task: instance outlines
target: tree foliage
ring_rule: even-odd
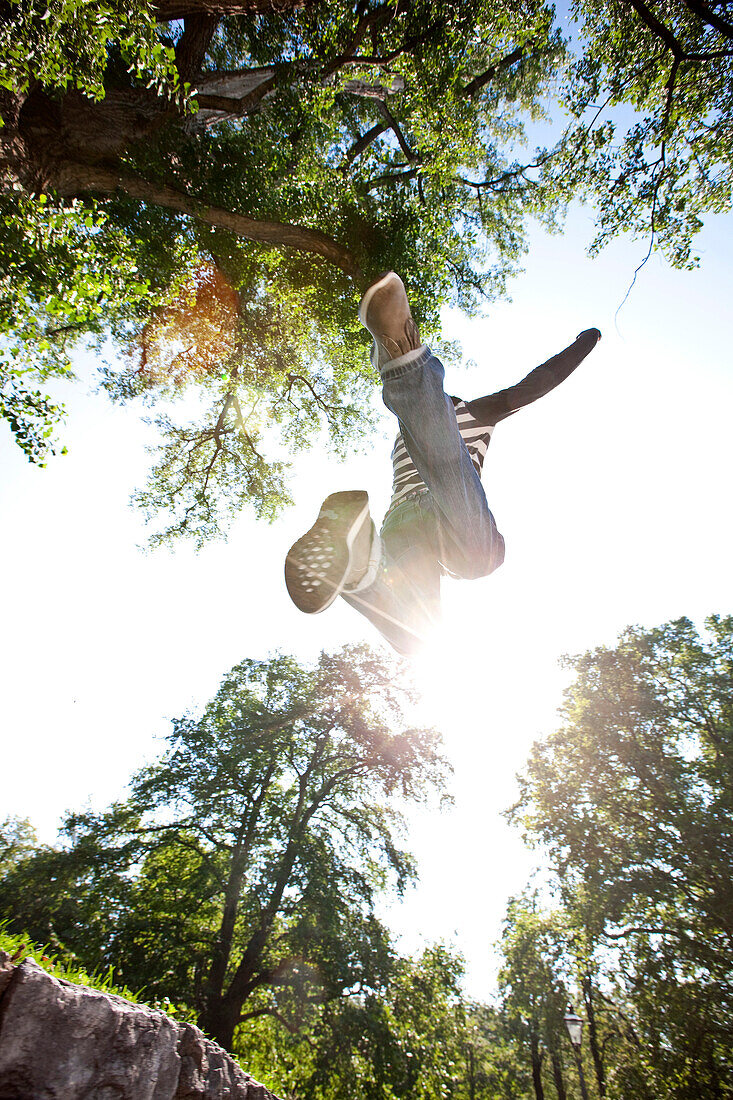
[[[69,373],[68,338],[98,332],[101,305],[105,325],[130,353],[129,369],[106,374],[105,385],[116,400],[138,395],[164,402],[193,384],[209,409],[191,416],[165,406],[161,457],[139,499],[150,515],[163,514],[161,537],[186,534],[200,542],[225,530],[232,511],[247,499],[261,516],[273,516],[288,500],[281,454],[305,447],[324,430],[338,450],[362,431],[373,381],[354,309],[364,278],[393,265],[404,272],[417,313],[427,330],[435,328],[440,304],[451,296],[467,308],[501,289],[523,250],[526,214],[555,215],[539,184],[504,187],[514,176],[513,148],[522,138],[524,116],[535,114],[559,47],[548,9],[538,0],[522,0],[508,9],[492,0],[457,0],[438,9],[425,2],[222,4],[213,15],[198,5],[139,7],[141,28],[157,17],[156,44],[141,30],[136,54],[127,14],[108,5],[76,72],[67,62],[87,24],[68,2],[50,6],[44,22],[33,4],[5,4],[3,32],[15,43],[4,78],[2,154],[9,217],[28,227],[31,256],[23,268],[23,288],[7,263],[5,392],[18,437],[31,460],[43,460],[57,407],[44,402],[30,383]],[[158,371],[146,370],[147,340],[184,301],[205,319],[205,306],[191,289],[214,265],[237,296],[237,318],[213,365],[211,345],[189,330],[185,371],[175,333],[158,344]],[[12,304],[22,288],[28,322],[12,324]],[[39,43],[50,35],[56,45],[45,63]],[[43,240],[36,228],[50,221]]]
[[[563,1017],[573,996],[565,980],[567,965],[567,944],[563,931],[560,914],[546,914],[539,908],[536,899],[516,898],[509,902],[500,946],[503,963],[499,976],[503,1013],[508,1031],[523,1053],[523,1062],[530,1068],[533,1092],[537,1100],[542,1100],[545,1079],[551,1074],[556,1089],[561,1099],[565,1086],[564,1050],[567,1042]]]
[[[152,542],[186,535],[200,543],[223,533],[244,502],[269,519],[288,503],[287,458],[317,439],[352,447],[368,425],[368,400],[374,381],[354,313],[363,280],[390,266],[402,271],[423,331],[436,334],[440,305],[451,300],[469,311],[501,292],[523,253],[528,216],[553,224],[569,198],[581,194],[599,207],[598,248],[621,230],[645,235],[681,267],[694,263],[690,245],[705,212],[729,210],[731,197],[731,27],[722,6],[689,0],[654,6],[643,0],[579,0],[572,10],[580,28],[568,60],[543,0],[454,0],[437,8],[426,0],[338,0],[230,0],[212,7],[196,0],[127,6],[108,0],[92,9],[69,0],[8,0],[0,6],[0,157],[8,241],[0,281],[0,376],[3,414],[28,458],[42,463],[53,450],[55,425],[63,407],[45,386],[70,374],[69,348],[77,339],[111,333],[128,358],[127,367],[105,371],[104,386],[116,401],[141,396],[160,405],[161,448],[139,502],[154,524]],[[237,314],[217,348],[201,333],[213,320],[196,289],[215,270],[236,296]],[[571,122],[550,149],[530,149],[525,126],[546,118],[553,96],[556,111],[570,111]],[[184,305],[195,317],[176,332],[169,321]],[[149,370],[150,334],[157,333],[156,370]],[[190,388],[198,404],[172,402]]]
[[[437,943],[411,958],[395,955],[378,988],[352,991],[348,996],[314,1008],[308,1026],[291,1037],[275,1032],[269,1019],[239,1033],[237,1050],[242,1062],[281,1096],[308,1096],[316,1100],[333,1100],[345,1096],[358,1100],[409,1098],[413,1100],[525,1100],[527,1079],[500,1012],[489,1006],[470,1003],[462,990],[463,960],[443,945]]]
[[[26,819],[20,819],[16,817],[6,817],[0,824],[0,874],[3,874],[10,869],[19,861],[29,855],[37,846],[37,836],[31,823]]]
[[[575,0],[571,9],[580,26],[579,53],[566,89],[567,102],[579,125],[569,128],[556,168],[570,184],[597,206],[599,232],[593,247],[597,250],[622,231],[648,239],[649,255],[657,244],[675,267],[694,267],[693,239],[705,214],[730,211],[733,189],[733,27],[726,4],[701,0]]]
[[[546,846],[566,910],[589,1023],[597,1016],[597,1047],[593,1054],[601,1095],[690,1098],[722,1096],[731,1071],[733,927],[731,803],[733,747],[733,617],[711,616],[702,637],[686,618],[649,630],[629,628],[615,647],[601,647],[572,660],[577,679],[568,692],[561,729],[533,749],[516,809],[530,836]]]
[[[557,731],[534,747],[513,813],[550,864],[542,886],[511,901],[500,943],[499,999],[496,1005],[474,1005],[462,994],[462,960],[439,944],[412,958],[401,958],[375,907],[385,888],[411,882],[415,867],[398,842],[403,801],[440,790],[446,766],[429,731],[405,729],[390,669],[365,649],[347,649],[308,668],[284,657],[236,665],[202,715],[178,720],[163,758],[134,777],[130,798],[104,813],[70,815],[62,848],[38,845],[27,822],[7,821],[0,832],[0,916],[56,951],[70,948],[90,973],[114,966],[120,981],[154,999],[193,1009],[208,1029],[231,1045],[246,1064],[283,1095],[424,1100],[578,1100],[578,1071],[561,1019],[571,1002],[585,1021],[582,1062],[590,1096],[603,1100],[717,1100],[729,1091],[732,1025],[731,770],[733,740],[733,617],[712,616],[701,633],[685,618],[654,629],[629,628],[618,642],[569,660],[575,672]]]
[[[270,519],[287,503],[287,456],[321,438],[352,447],[368,425],[368,399],[374,381],[354,313],[363,280],[390,266],[402,271],[423,331],[436,334],[440,305],[449,300],[471,311],[501,292],[524,251],[528,216],[552,224],[574,194],[590,199],[599,209],[597,248],[622,230],[646,236],[681,267],[694,263],[690,245],[705,212],[729,210],[731,197],[731,27],[722,6],[689,0],[654,6],[643,0],[579,0],[572,10],[579,32],[567,57],[543,0],[454,0],[437,8],[426,0],[338,0],[229,0],[213,7],[195,0],[126,6],[107,0],[93,9],[69,0],[6,0],[0,7],[0,163],[8,238],[0,283],[0,380],[4,415],[29,459],[42,463],[54,448],[54,429],[62,408],[46,384],[70,375],[69,347],[77,339],[110,333],[128,357],[128,367],[106,371],[104,385],[117,401],[141,395],[160,406],[161,451],[138,501],[154,524],[153,542],[183,535],[201,542],[222,534],[243,502]],[[214,267],[236,295],[237,315],[220,347],[198,338],[211,319],[194,289]],[[546,118],[551,103],[572,120],[551,148],[531,150],[525,127]],[[197,319],[176,334],[167,323],[183,304]],[[170,401],[190,387],[201,396],[197,407]],[[150,332],[158,332],[157,370],[148,370]]]
[[[389,667],[366,648],[349,648],[333,656],[323,655],[314,669],[286,657],[244,662],[231,671],[201,717],[176,721],[165,756],[132,779],[130,799],[103,814],[73,814],[66,822],[67,847],[40,849],[5,875],[2,890],[3,913],[38,940],[65,944],[90,968],[112,965],[126,985],[196,1008],[204,1029],[229,1047],[239,1023],[267,1015],[296,1030],[310,1003],[329,1002],[357,984],[369,989],[390,961],[389,937],[374,912],[375,898],[391,884],[399,891],[415,876],[412,858],[397,843],[402,819],[394,800],[416,799],[442,784],[446,768],[431,732],[400,728],[400,700]]]

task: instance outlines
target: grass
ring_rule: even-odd
[[[102,971],[88,971],[58,950],[36,944],[27,935],[11,932],[5,924],[0,924],[0,950],[5,951],[16,965],[28,958],[32,959],[43,969],[54,977],[109,994],[117,995],[131,1001],[163,1012],[180,1022],[196,1023],[196,1013],[187,1006],[174,1004],[168,1000],[150,1002],[143,1000],[141,994],[116,981],[113,968]]]

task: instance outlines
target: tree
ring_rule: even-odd
[[[266,433],[281,425],[281,444],[297,451],[325,426],[337,447],[351,441],[362,422],[374,377],[367,371],[353,308],[364,278],[394,264],[404,271],[417,312],[427,329],[435,328],[440,304],[450,296],[466,307],[500,290],[522,251],[525,215],[555,216],[542,185],[518,185],[511,148],[522,139],[522,117],[534,113],[560,47],[542,0],[522,0],[509,8],[492,0],[457,0],[438,9],[423,0],[298,3],[294,0],[136,5],[135,15],[107,0],[97,21],[71,0],[58,0],[45,10],[27,0],[3,4],[1,32],[8,47],[2,85],[4,210],[15,244],[5,257],[6,411],[29,458],[43,461],[56,408],[30,383],[69,372],[68,340],[109,331],[131,354],[129,370],[107,374],[106,385],[116,400],[142,394],[161,401],[193,381],[211,402],[206,419],[191,425],[163,414],[163,455],[141,504],[170,514],[166,534],[183,533],[201,540],[224,530],[230,510],[249,500],[260,515],[272,516],[287,500],[282,463],[264,452]],[[198,291],[214,272],[234,307],[218,349],[203,349],[187,326],[176,327],[175,315],[206,308]],[[159,369],[149,370],[150,337],[163,331]]]
[[[558,1100],[566,1100],[563,1051],[565,1042],[563,1015],[572,996],[564,980],[567,969],[567,945],[563,934],[561,914],[547,914],[538,908],[537,898],[511,898],[507,911],[501,943],[503,963],[499,976],[503,1014],[508,1028],[531,1070],[531,1081],[536,1100],[544,1100],[546,1076],[551,1075]]]
[[[733,617],[711,616],[702,637],[686,618],[653,629],[628,628],[614,648],[601,647],[569,661],[577,677],[568,691],[560,730],[535,746],[523,778],[515,816],[520,816],[530,837],[546,845],[564,901],[590,944],[585,988],[586,1008],[605,1016],[609,1043],[599,1043],[593,1060],[609,1081],[609,1095],[643,1094],[681,1098],[722,1096],[730,1076],[733,1029],[731,966],[733,959],[733,896],[731,892],[733,764]]]
[[[327,1005],[313,1033],[314,1049],[309,1072],[300,1082],[303,1093],[325,1099],[344,1095],[355,1098],[408,1096],[420,1100],[459,1095],[463,1068],[463,1046],[466,1036],[466,1007],[459,984],[463,971],[462,960],[439,944],[412,958],[395,958],[379,988]]]
[[[570,10],[579,24],[578,58],[570,71],[563,97],[578,123],[569,127],[555,163],[548,168],[597,207],[599,232],[592,250],[596,251],[622,231],[648,239],[647,259],[657,245],[675,267],[693,267],[698,261],[691,248],[705,214],[729,211],[733,194],[733,27],[725,3],[683,0],[574,0]]]
[[[15,817],[6,817],[4,821],[0,822],[0,875],[11,868],[19,860],[24,858],[37,847],[37,838],[35,830],[29,820]]]
[[[390,666],[365,647],[350,647],[308,668],[287,657],[244,661],[230,672],[201,717],[177,720],[164,758],[134,776],[129,800],[100,815],[74,814],[66,821],[67,847],[61,851],[42,850],[4,876],[2,914],[43,941],[52,933],[90,968],[112,965],[125,985],[196,1008],[203,1029],[229,1048],[240,1023],[267,1016],[296,1031],[312,1004],[327,1003],[353,986],[373,987],[391,960],[389,937],[374,913],[375,898],[391,883],[400,891],[415,876],[411,857],[396,843],[402,820],[394,800],[417,799],[442,786],[446,767],[432,732],[401,728],[400,694]]]
[[[350,991],[347,995],[315,1007],[308,1027],[291,1036],[273,1032],[272,1021],[263,1020],[239,1034],[236,1053],[258,1078],[266,1081],[279,1095],[311,1097],[315,1100],[335,1100],[346,1095],[352,1100],[409,1098],[413,1100],[524,1100],[526,1082],[500,1014],[492,1007],[469,1003],[462,990],[463,960],[443,945],[437,943],[414,957],[394,957],[378,988]]]
[[[200,542],[225,533],[232,514],[246,503],[268,519],[288,503],[286,457],[326,434],[337,450],[353,446],[368,425],[368,398],[373,382],[354,315],[356,293],[370,275],[392,265],[403,272],[424,331],[436,331],[440,305],[449,299],[470,310],[501,291],[523,252],[526,219],[536,215],[552,226],[568,200],[579,194],[599,206],[599,247],[621,230],[645,234],[679,266],[692,264],[691,242],[704,214],[731,208],[730,23],[718,5],[679,0],[658,9],[642,0],[577,0],[579,34],[567,67],[550,8],[538,0],[454,0],[437,8],[426,0],[317,0],[186,0],[126,5],[104,0],[93,11],[71,0],[6,0],[0,7],[0,155],[7,240],[0,283],[1,410],[30,460],[43,463],[54,447],[54,426],[63,409],[43,385],[70,372],[69,344],[110,334],[130,356],[127,369],[106,371],[104,384],[115,401],[140,395],[160,404],[161,454],[138,501],[156,523],[152,542],[184,535]],[[551,91],[572,120],[550,149],[529,150],[524,125],[546,116]],[[213,282],[230,305],[223,340],[204,339]],[[200,387],[208,408],[194,419],[165,406],[188,385]]]

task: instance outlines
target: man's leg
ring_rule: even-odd
[[[312,614],[326,610],[340,593],[348,603],[372,622],[400,655],[414,654],[424,642],[439,618],[440,590],[440,569],[437,553],[439,542],[437,514],[428,494],[404,502],[389,515],[378,537],[369,515],[367,494],[361,491],[334,493],[324,501],[315,524],[289,550],[285,565],[285,579],[289,594],[300,610]]]
[[[419,651],[433,632],[440,619],[440,580],[438,519],[428,493],[424,493],[405,501],[390,513],[382,528],[378,542],[380,554],[377,568],[349,590],[345,589],[341,594],[347,603],[367,618],[398,653],[404,656],[412,655]]]
[[[498,531],[479,478],[460,434],[452,402],[443,389],[444,370],[441,363],[419,339],[402,283],[393,272],[371,287],[362,302],[360,317],[375,339],[375,357],[383,382],[383,400],[398,419],[407,450],[439,510],[444,538],[440,561],[454,574],[467,578],[485,576],[501,565],[504,555],[504,540]]]

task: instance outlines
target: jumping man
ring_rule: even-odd
[[[409,656],[419,651],[440,618],[440,575],[471,579],[487,576],[504,561],[504,542],[489,508],[479,475],[495,424],[554,389],[578,366],[602,337],[596,328],[584,330],[570,346],[540,366],[514,386],[469,402],[445,395],[443,366],[420,339],[401,278],[390,271],[368,289],[359,307],[359,318],[374,338],[372,357],[381,374],[384,403],[398,419],[399,431],[393,451],[394,480],[392,499],[378,535],[371,519],[366,491],[337,492],[325,499],[314,526],[291,547],[285,562],[285,579],[290,596],[299,609],[312,615],[328,608],[339,595],[370,620],[398,653]]]

